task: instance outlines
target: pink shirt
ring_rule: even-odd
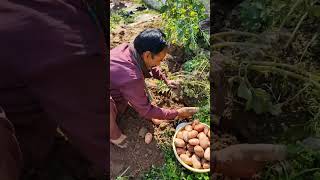
[[[123,101],[129,102],[134,109],[143,117],[149,119],[155,118],[158,119],[174,119],[179,113],[175,110],[165,109],[152,105],[149,101],[145,89],[144,77],[142,72],[139,68],[136,60],[132,58],[129,44],[125,43],[118,46],[110,51],[110,94],[116,103],[119,102],[123,103]],[[162,74],[159,67],[153,68],[151,72],[153,77],[168,82],[164,74]]]

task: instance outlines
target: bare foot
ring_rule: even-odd
[[[119,147],[120,148],[126,148],[128,147],[128,143],[127,136],[123,134],[121,134],[121,135],[118,139],[114,140],[110,139],[110,142],[115,145]]]

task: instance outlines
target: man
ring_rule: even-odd
[[[169,86],[173,88],[177,87],[178,84],[174,81],[168,80],[161,72],[159,68],[160,63],[165,59],[168,51],[164,33],[157,29],[147,29],[140,33],[134,40],[133,45],[125,43],[111,50],[110,55],[110,134],[110,142],[121,148],[127,147],[126,136],[122,133],[117,124],[116,121],[117,114],[121,114],[125,109],[128,103],[143,117],[149,119],[154,119],[171,120],[177,118],[186,118],[196,113],[195,108],[183,108],[176,110],[166,109],[153,106],[148,98],[147,91],[145,85],[144,79],[152,77],[162,80]]]
[[[92,166],[101,173],[107,174],[108,138],[107,122],[108,116],[106,104],[106,63],[101,54],[106,51],[102,46],[103,39],[102,32],[90,16],[86,6],[82,0],[47,0],[43,1],[35,0],[17,0],[13,1],[1,1],[0,6],[0,105],[4,111],[0,117],[0,180],[17,180],[23,166],[41,167],[53,142],[57,126],[61,129],[75,148],[90,161]]]

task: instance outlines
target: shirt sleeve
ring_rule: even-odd
[[[155,67],[151,69],[152,75],[153,77],[159,80],[163,80],[167,85],[168,81],[165,74],[161,72],[161,70],[159,66],[158,66],[156,67]]]
[[[172,110],[158,107],[153,105],[149,102],[148,98],[144,89],[145,85],[143,79],[137,79],[128,83],[122,87],[121,86],[120,90],[123,96],[133,107],[141,116],[148,119],[152,119],[153,118],[167,120],[174,119],[178,114],[177,110]]]

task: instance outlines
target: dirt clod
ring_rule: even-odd
[[[138,134],[140,136],[138,137],[144,138],[146,134],[148,131],[145,127],[141,127]]]

